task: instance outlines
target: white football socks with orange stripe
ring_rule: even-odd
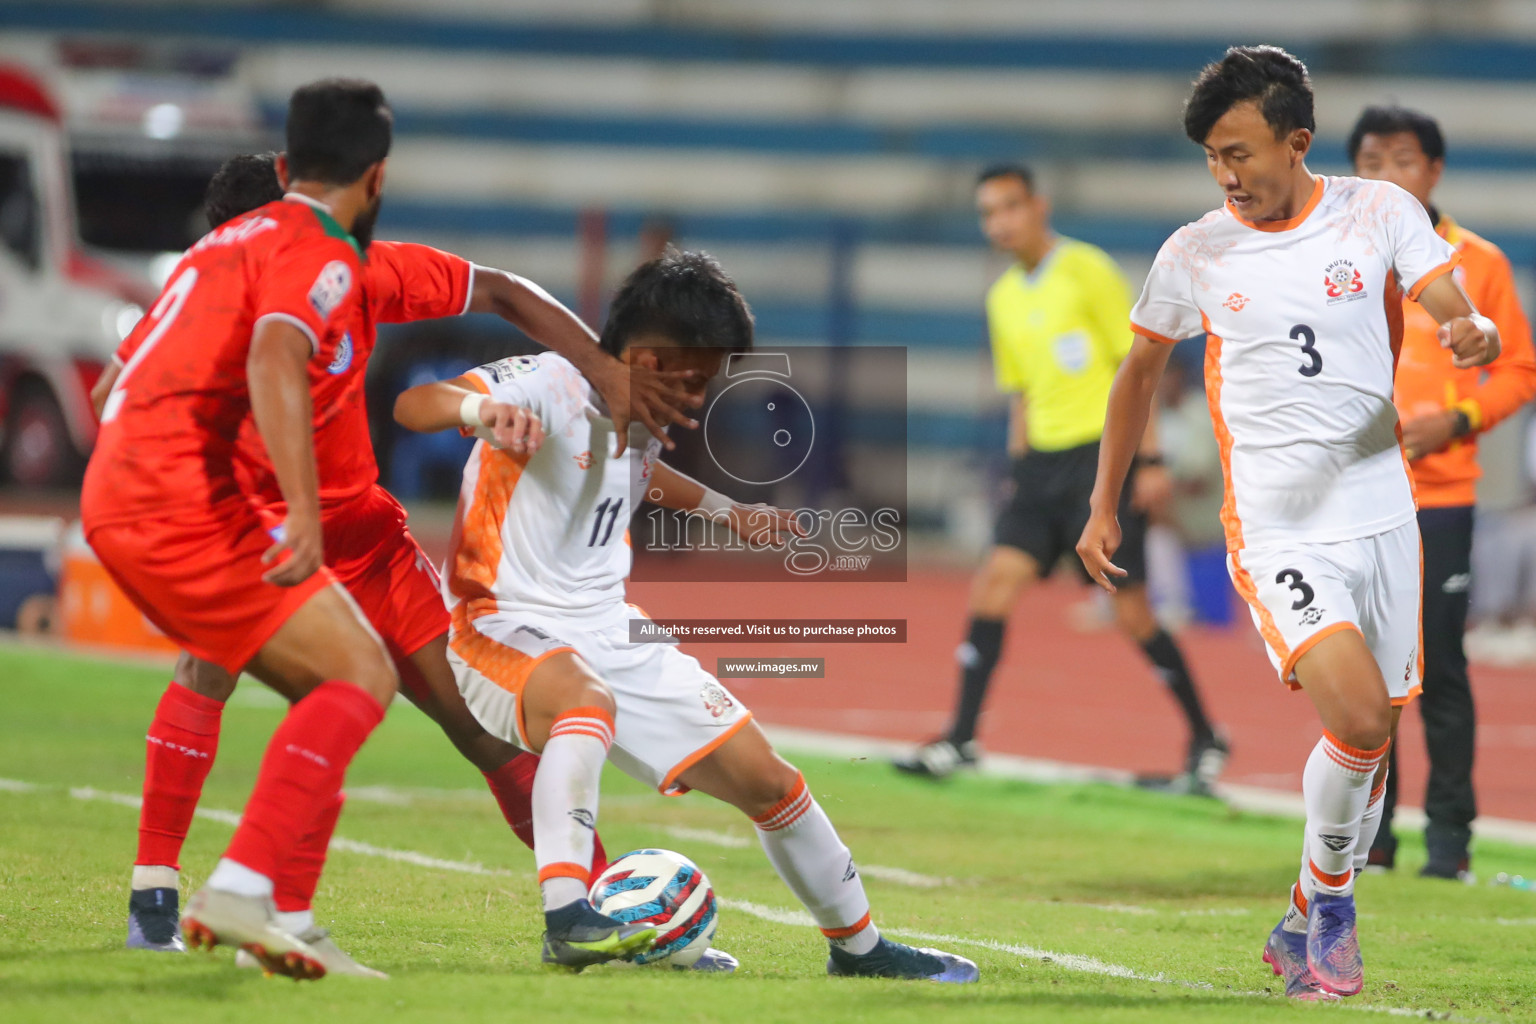
[[[1352,891],[1355,854],[1362,834],[1363,819],[1370,801],[1373,778],[1389,744],[1384,744],[1373,751],[1353,748],[1326,731],[1309,758],[1303,774],[1303,792],[1307,815],[1301,882],[1302,894],[1308,898],[1315,892],[1341,896]]]
[[[603,708],[588,706],[568,710],[555,718],[534,778],[532,804],[535,855],[544,908],[547,912],[586,897],[598,809],[600,773],[613,739],[613,717]]]
[[[869,904],[851,855],[822,808],[813,799],[801,774],[788,794],[765,813],[753,819],[765,853],[783,881],[801,901],[830,942],[852,954],[861,955],[874,949],[880,936],[871,920]]]
[[[1381,826],[1383,814],[1384,794],[1388,772],[1383,770],[1380,780],[1370,791],[1366,810],[1362,817],[1359,837],[1354,853],[1352,866],[1356,871],[1363,870],[1367,865],[1370,851]]]

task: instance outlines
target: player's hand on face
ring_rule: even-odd
[[[1094,512],[1091,516],[1077,545],[1076,550],[1091,579],[1109,593],[1115,593],[1114,578],[1127,576],[1127,572],[1112,563],[1111,558],[1120,545],[1123,536],[1115,514]]]
[[[1454,438],[1455,418],[1452,412],[1445,410],[1438,410],[1408,418],[1402,425],[1404,447],[1409,460],[1415,460],[1441,450]]]
[[[524,407],[486,400],[481,407],[480,415],[487,428],[491,430],[496,446],[520,454],[533,455],[543,443],[545,436],[539,417]]]
[[[263,573],[263,580],[276,586],[291,587],[304,582],[321,567],[323,560],[323,545],[321,525],[317,517],[289,513],[276,535],[277,539],[262,557],[263,564],[278,564]]]
[[[1144,512],[1153,513],[1161,510],[1171,498],[1173,493],[1173,480],[1166,467],[1161,465],[1149,465],[1138,468],[1134,474],[1132,500],[1133,507]]]
[[[732,506],[730,517],[730,527],[752,547],[783,547],[794,537],[806,537],[808,532],[796,513],[762,503],[751,505],[737,503]]]
[[[1501,345],[1496,328],[1486,318],[1456,317],[1441,325],[1437,334],[1440,345],[1453,353],[1453,365],[1460,369],[1487,365],[1500,355]]]
[[[703,404],[703,396],[690,394],[682,384],[694,376],[693,370],[669,371],[656,370],[640,364],[631,365],[608,359],[606,369],[593,384],[606,401],[616,432],[616,458],[625,452],[630,421],[637,420],[670,451],[676,444],[666,435],[666,427],[675,424],[691,429],[699,426],[689,413]]]

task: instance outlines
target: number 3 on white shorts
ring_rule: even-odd
[[[181,310],[198,277],[198,270],[194,267],[189,267],[174,280],[151,309],[148,316],[157,322],[146,338],[124,366],[104,404],[101,419],[103,424],[113,419],[125,399],[125,386],[134,370],[167,331]]]

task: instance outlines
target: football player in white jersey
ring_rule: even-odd
[[[1412,490],[1393,401],[1393,373],[1401,332],[1401,293],[1418,301],[1441,325],[1440,340],[1460,366],[1485,365],[1500,353],[1497,329],[1475,310],[1450,271],[1458,258],[1411,195],[1390,183],[1313,175],[1304,163],[1314,132],[1312,91],[1304,64],[1280,48],[1236,47],[1201,72],[1185,108],[1185,134],[1204,149],[1209,169],[1227,198],[1223,206],[1174,233],[1161,249],[1131,318],[1136,340],[1113,385],[1090,520],[1077,549],[1091,575],[1110,591],[1120,571],[1110,562],[1121,537],[1114,511],[1173,341],[1206,333],[1206,389],[1223,461],[1229,574],[1249,606],[1282,682],[1309,694],[1325,732],[1308,759],[1302,780],[1307,816],[1301,872],[1286,913],[1263,954],[1294,998],[1316,999],[1356,994],[1364,984],[1353,902],[1353,870],[1364,861],[1379,820],[1385,754],[1401,707],[1419,692],[1421,556]]]
[[[777,543],[802,530],[788,512],[738,505],[658,462],[661,443],[632,427],[630,453],[613,460],[614,428],[600,397],[570,364],[553,352],[493,362],[450,381],[417,386],[397,399],[396,419],[410,429],[428,431],[465,426],[481,437],[467,463],[444,586],[453,621],[449,655],[464,699],[486,730],[541,756],[533,790],[535,850],[546,920],[544,961],[575,968],[646,951],[657,932],[597,913],[586,897],[600,773],[605,757],[626,773],[668,794],[697,789],[736,806],[752,819],[767,857],[827,936],[830,946],[829,973],[960,982],[976,981],[977,965],[953,954],[911,948],[880,936],[851,856],[797,770],[777,755],[740,701],[675,644],[632,641],[630,622],[645,615],[624,601],[631,556],[625,525],[638,498],[725,521],[751,544]],[[614,299],[601,344],[620,359],[665,373],[692,372],[685,386],[700,396],[728,353],[751,349],[753,320],[744,300],[714,260],[703,253],[671,251],[635,270]]]

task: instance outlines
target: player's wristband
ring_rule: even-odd
[[[459,411],[460,420],[467,427],[481,427],[485,425],[480,413],[481,406],[486,396],[476,393],[468,393],[462,400]]]
[[[734,501],[725,495],[706,487],[702,498],[694,511],[714,519],[727,517],[735,506]]]

